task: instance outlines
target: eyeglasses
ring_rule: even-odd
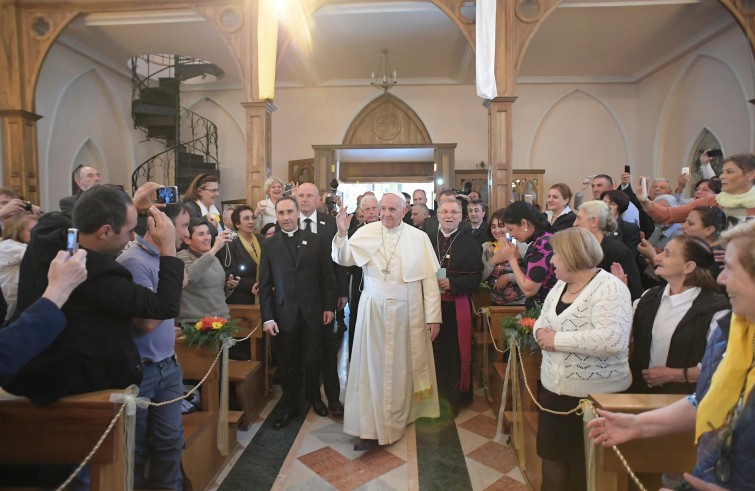
[[[212,189],[206,188],[202,188],[203,190],[208,191],[214,194],[220,194],[220,189],[218,188]]]

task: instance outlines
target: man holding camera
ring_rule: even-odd
[[[73,226],[79,230],[79,246],[87,251],[87,280],[75,290],[63,308],[68,327],[49,347],[25,366],[3,386],[9,392],[27,397],[38,405],[48,405],[63,396],[106,389],[123,388],[140,383],[142,378],[142,363],[132,335],[132,318],[169,319],[178,315],[183,277],[183,263],[176,258],[175,228],[170,219],[156,208],[151,206],[147,226],[160,252],[160,273],[156,292],[134,283],[132,275],[114,260],[132,238],[137,219],[137,210],[130,197],[114,187],[96,186],[82,194],[73,210]],[[44,214],[32,233],[32,241],[21,265],[18,304],[19,312],[37,299],[47,286],[47,267],[58,251],[66,248],[67,231],[71,223],[66,215],[58,213]],[[142,207],[160,186],[149,182],[136,193],[134,200]]]

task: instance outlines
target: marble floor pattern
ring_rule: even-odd
[[[271,488],[275,490],[350,490],[379,491],[432,489],[430,484],[422,485],[423,478],[418,465],[417,424],[410,425],[404,438],[395,444],[367,453],[353,451],[355,438],[342,432],[342,418],[318,416],[309,410]],[[475,394],[473,405],[461,410],[454,423],[463,455],[462,473],[466,467],[467,476],[456,476],[463,479],[447,479],[446,489],[455,490],[470,489],[474,491],[512,490],[513,491],[528,490],[510,447],[495,440],[496,420],[481,392]],[[254,437],[260,431],[275,431],[268,427],[263,429],[263,423],[278,402],[278,393],[247,432],[237,432],[239,445],[227,466],[209,489],[213,491],[218,490]],[[462,459],[461,455],[444,455],[446,444],[438,448],[426,448],[420,451],[429,452],[429,459]],[[233,485],[231,489],[258,489]],[[221,489],[229,489],[227,483]]]
[[[268,488],[275,490],[401,491],[405,490],[494,491],[500,490],[523,491],[528,489],[511,448],[502,441],[496,440],[497,421],[481,389],[477,390],[471,405],[461,410],[455,420],[442,422],[425,418],[408,426],[405,436],[398,442],[370,452],[354,452],[353,447],[356,438],[342,432],[342,417],[319,417],[309,408],[296,434],[301,417],[282,430],[272,430],[271,425],[281,393],[280,386],[274,386],[274,396],[248,431],[237,433],[238,446],[231,457],[229,464],[217,477],[215,484],[209,487],[208,491],[262,490]],[[344,398],[346,376],[348,368],[348,339],[344,336],[338,369],[341,386],[341,402]],[[266,474],[267,478],[260,478],[258,474]]]

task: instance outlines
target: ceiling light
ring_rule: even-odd
[[[377,69],[371,73],[371,85],[377,88],[382,88],[386,93],[398,83],[396,70],[392,70],[388,53],[388,50],[382,49]]]

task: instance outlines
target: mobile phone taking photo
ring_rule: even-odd
[[[79,230],[76,228],[69,228],[67,232],[67,251],[69,256],[73,256],[78,250],[78,236]]]

